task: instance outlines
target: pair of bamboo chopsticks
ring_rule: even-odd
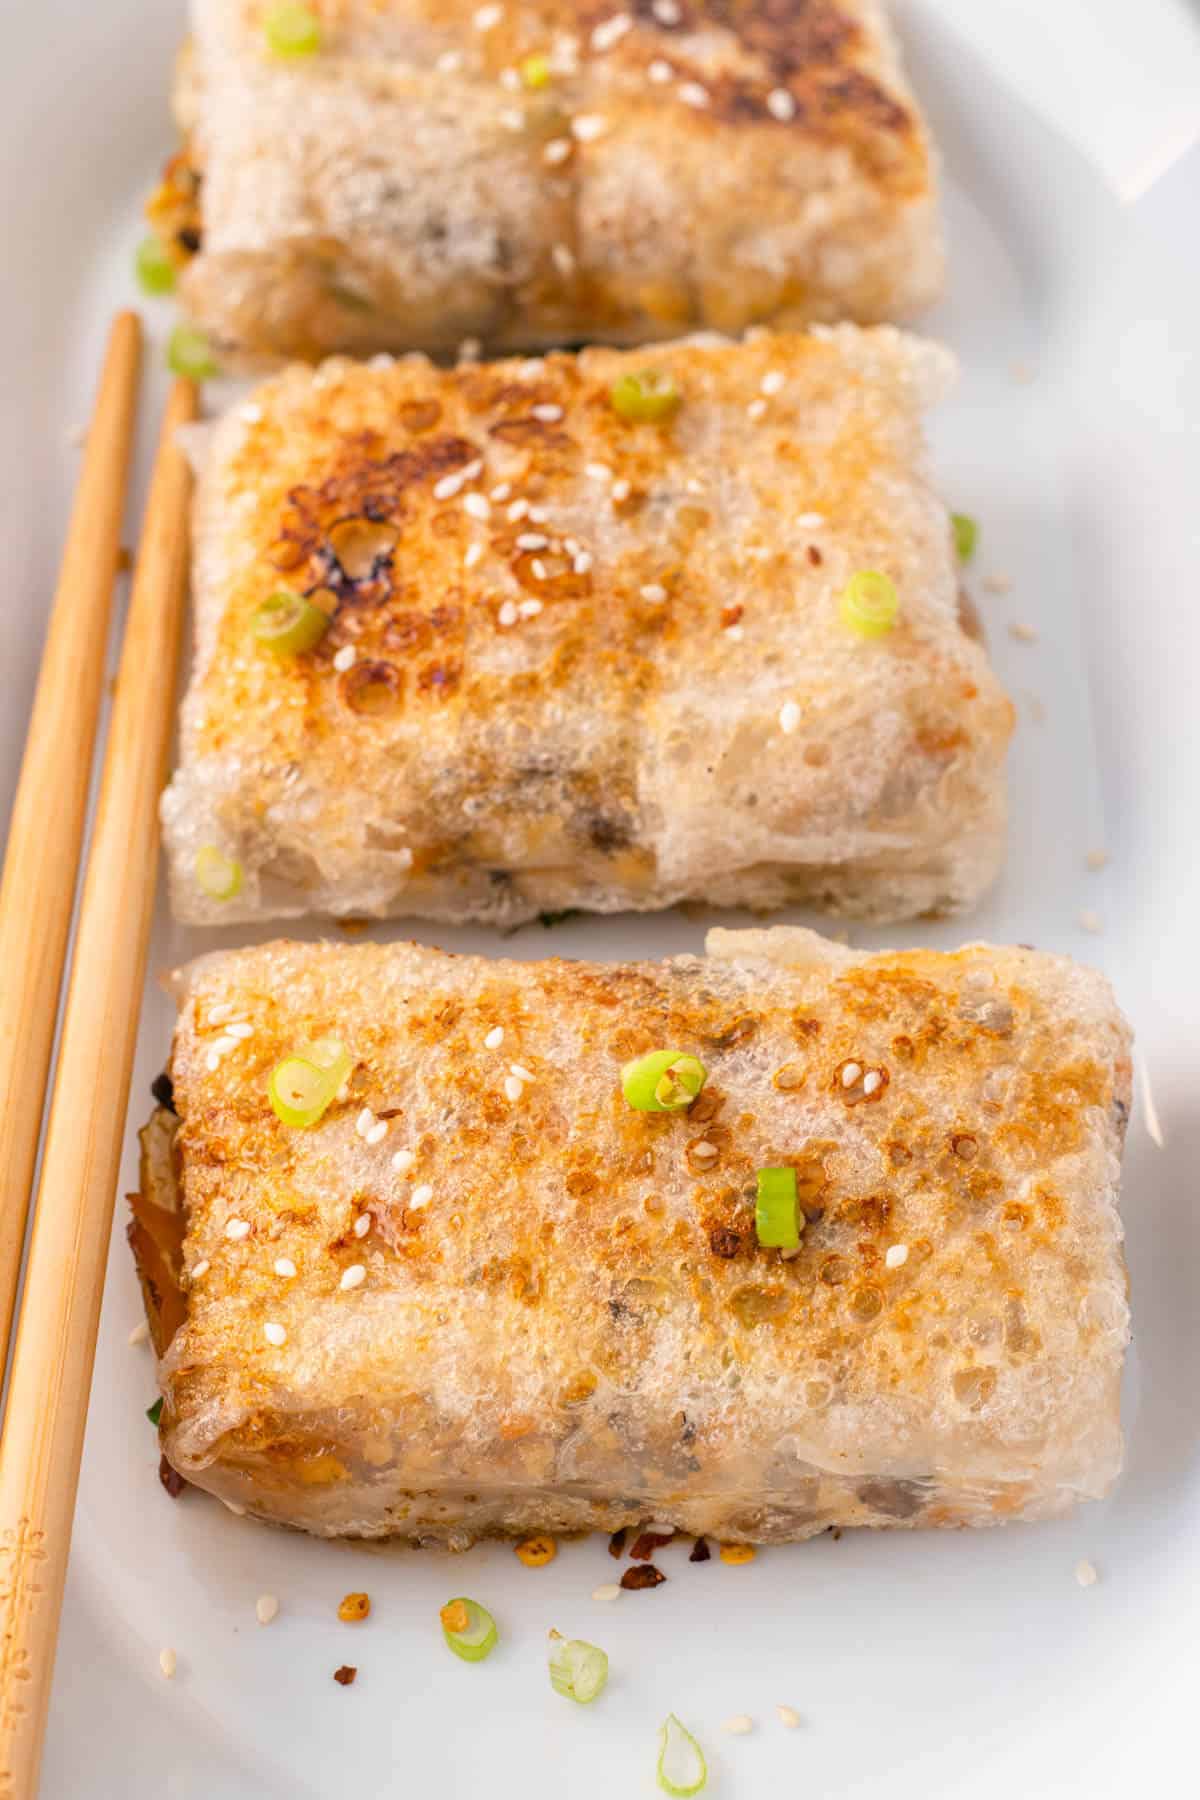
[[[35,1796],[74,1510],[155,887],[158,797],[165,774],[186,581],[187,466],[175,440],[178,426],[196,415],[195,389],[176,382],[163,421],[132,589],[73,953],[0,1447],[0,1795],[25,1800]],[[125,313],[114,323],[90,430],[34,703],[0,890],[0,1342],[6,1345],[12,1319],[82,837],[137,399],[142,336],[136,315]]]

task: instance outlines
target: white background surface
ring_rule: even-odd
[[[855,942],[1021,938],[1101,964],[1133,1017],[1167,1140],[1159,1151],[1135,1111],[1124,1183],[1136,1335],[1126,1393],[1129,1470],[1113,1498],[1059,1524],[975,1534],[860,1534],[762,1554],[750,1568],[689,1567],[677,1548],[662,1554],[668,1585],[603,1607],[588,1595],[617,1572],[600,1539],[566,1546],[551,1569],[530,1573],[496,1545],[458,1559],[310,1544],[236,1520],[194,1492],[173,1506],[156,1483],[150,1357],[125,1342],[140,1311],[118,1214],[43,1782],[51,1800],[329,1800],[333,1795],[595,1800],[652,1794],[656,1725],[673,1708],[706,1742],[716,1800],[795,1794],[826,1800],[1161,1795],[1195,1791],[1196,1584],[1200,1581],[1200,1261],[1196,926],[1200,518],[1200,33],[1180,0],[910,0],[899,7],[912,69],[947,160],[952,272],[948,301],[929,322],[963,357],[963,384],[932,426],[946,497],[983,521],[972,586],[1021,717],[1012,758],[1012,843],[1005,881],[962,926],[855,934]],[[0,522],[8,582],[0,608],[0,801],[10,799],[75,463],[67,432],[86,415],[107,318],[133,295],[127,271],[141,195],[171,142],[163,95],[180,9],[143,0],[47,0],[7,16],[0,93],[0,181],[6,232]],[[612,956],[699,947],[701,924],[674,916],[523,930],[507,953]],[[553,1696],[543,1670],[548,1625],[604,1643],[615,1670],[608,1694],[586,1711]],[[493,1606],[506,1641],[483,1668],[459,1666],[441,1647],[435,1608],[463,1590]],[[152,992],[144,1021],[133,1113],[167,1050],[170,1008]],[[371,1590],[373,1619],[353,1632],[332,1615],[351,1587]],[[159,923],[156,966],[201,946]],[[266,1589],[280,1595],[280,1619],[260,1630],[253,1600]],[[759,1722],[751,1738],[724,1737],[720,1720],[745,1710]],[[1083,1593],[1072,1576],[1081,1555],[1101,1569],[1100,1585]],[[179,1677],[168,1686],[156,1666],[162,1644],[178,1649]],[[435,942],[494,946],[483,932],[432,933]],[[1084,852],[1104,844],[1113,860],[1101,875],[1084,870]],[[162,383],[156,372],[145,415],[144,459]],[[361,1668],[353,1690],[329,1679],[342,1660]],[[802,1713],[798,1732],[775,1722],[779,1701]],[[1037,626],[1034,646],[1008,636],[1014,620]],[[1009,595],[986,593],[987,574],[1012,577]],[[1103,936],[1078,927],[1085,907],[1104,919]],[[152,317],[157,364],[167,312]]]

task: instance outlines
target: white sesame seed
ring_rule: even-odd
[[[592,31],[590,42],[593,50],[601,54],[614,46],[631,28],[633,21],[629,13],[618,13],[599,23]]]
[[[577,115],[571,122],[571,131],[576,140],[582,142],[593,141],[601,136],[608,128],[608,121],[601,115]]]
[[[1036,628],[1024,622],[1012,622],[1009,626],[1009,634],[1017,641],[1027,643],[1035,643],[1038,639],[1038,634]]]
[[[210,1268],[210,1262],[206,1259],[202,1259],[193,1266],[190,1272],[189,1280],[193,1282],[203,1278]]]
[[[864,1078],[863,1087],[864,1094],[869,1096],[881,1086],[882,1076],[876,1071],[869,1071]]]
[[[379,353],[367,359],[367,367],[373,370],[382,371],[392,368],[395,364],[396,358],[389,353]]]
[[[589,479],[605,482],[612,480],[612,470],[607,464],[596,462],[589,462],[584,465],[584,473]]]
[[[274,1347],[281,1347],[286,1343],[287,1333],[283,1326],[274,1322],[268,1322],[263,1325],[263,1335],[267,1342]]]
[[[456,50],[446,50],[438,56],[435,66],[439,72],[452,73],[461,68],[462,62],[462,53]]]
[[[235,1009],[231,1003],[221,1002],[210,1008],[207,1015],[207,1023],[212,1026],[218,1026],[228,1020]]]
[[[798,516],[795,522],[798,527],[804,529],[818,529],[825,524],[824,516],[816,512],[808,512]]]
[[[1075,1578],[1079,1586],[1085,1588],[1095,1585],[1098,1579],[1098,1573],[1093,1563],[1086,1559],[1081,1559],[1076,1565],[1074,1570]]]
[[[392,865],[396,870],[406,870],[412,867],[414,860],[414,854],[411,848],[407,846],[403,846],[391,853]]]
[[[523,497],[517,497],[508,507],[506,516],[510,522],[518,522],[529,513],[529,501]]]
[[[590,572],[593,565],[593,558],[591,553],[587,551],[579,551],[574,555],[573,566],[573,572],[578,575],[584,575]]]
[[[546,581],[548,573],[546,565],[542,559],[535,557],[530,562],[530,570],[534,579],[540,581]]]
[[[244,1041],[252,1037],[254,1028],[249,1022],[239,1021],[228,1025],[226,1034],[229,1038]]]
[[[548,166],[555,166],[564,162],[570,154],[572,146],[570,139],[562,138],[556,138],[547,142],[542,151],[542,159]]]
[[[988,593],[999,596],[1006,595],[1011,589],[1013,584],[1011,579],[1008,575],[1000,573],[986,575],[983,579],[982,586]]]
[[[1102,918],[1094,911],[1086,909],[1078,913],[1078,924],[1083,930],[1093,934],[1101,934],[1104,928]]]
[[[459,363],[472,363],[479,360],[482,349],[482,344],[480,338],[473,336],[467,336],[462,339],[457,348],[456,356]]]
[[[885,1256],[885,1265],[891,1269],[898,1268],[904,1265],[908,1259],[909,1249],[906,1244],[896,1244],[889,1247]]]
[[[662,58],[655,58],[648,66],[647,73],[649,80],[656,85],[664,85],[668,83],[674,78],[675,72],[671,64]]]
[[[850,1088],[862,1077],[862,1067],[856,1061],[848,1061],[842,1071],[841,1080],[843,1088]]]
[[[249,1222],[243,1219],[235,1217],[228,1220],[224,1229],[224,1236],[230,1241],[236,1242],[243,1241],[249,1234],[251,1228]]]
[[[767,409],[766,399],[758,398],[749,403],[746,409],[747,415],[751,420],[756,422],[765,416]]]
[[[487,4],[477,9],[473,17],[473,23],[476,31],[485,32],[492,30],[502,20],[504,9],[501,4]]]
[[[517,1077],[510,1075],[505,1080],[503,1087],[504,1094],[510,1102],[515,1103],[521,1099],[524,1091],[524,1085]]]
[[[503,1026],[497,1024],[485,1035],[484,1044],[486,1048],[495,1050],[501,1046],[505,1035]]]
[[[413,1190],[408,1204],[412,1210],[420,1210],[429,1205],[433,1197],[433,1187],[429,1184],[422,1184]]]
[[[130,1331],[127,1341],[130,1346],[139,1346],[147,1341],[149,1333],[147,1321],[143,1320]]]
[[[388,1120],[380,1119],[364,1134],[364,1140],[367,1145],[372,1147],[383,1141],[387,1134],[389,1127]]]
[[[744,1714],[733,1716],[723,1722],[722,1729],[729,1734],[738,1735],[744,1735],[750,1733],[753,1729],[754,1723],[750,1716]]]
[[[710,102],[709,92],[699,83],[687,81],[680,84],[677,90],[679,99],[693,108],[706,108]]]
[[[349,670],[355,663],[357,656],[356,646],[347,644],[338,650],[333,659],[333,668],[341,673]]]
[[[219,1060],[238,1047],[238,1040],[230,1035],[223,1035],[212,1042],[210,1049],[210,1054],[215,1054]]]
[[[653,0],[652,10],[656,19],[665,26],[669,27],[679,24],[682,15],[677,0]]]
[[[452,472],[439,479],[434,485],[432,492],[434,498],[440,501],[454,497],[460,492],[466,479],[465,471],[460,469]]]
[[[339,1284],[342,1291],[351,1291],[362,1285],[366,1278],[366,1271],[364,1265],[359,1264],[348,1267],[343,1273]]]
[[[528,509],[528,516],[532,522],[540,524],[545,524],[549,517],[547,509],[543,506],[535,505],[531,504]]]
[[[576,258],[569,246],[564,243],[555,243],[551,249],[551,259],[558,273],[566,278],[574,273],[576,265]]]
[[[519,534],[516,540],[517,548],[528,551],[535,551],[547,548],[549,543],[548,539],[543,533],[529,532]]]
[[[525,114],[518,108],[506,108],[500,110],[497,116],[502,127],[511,131],[523,131],[525,126]]]
[[[760,383],[761,392],[767,396],[772,396],[780,392],[785,384],[785,377],[783,372],[773,368],[765,373]]]
[[[364,1212],[356,1219],[353,1229],[355,1237],[361,1239],[370,1233],[372,1221],[371,1214]]]
[[[667,589],[659,583],[649,583],[642,586],[640,590],[641,597],[649,603],[656,604],[665,601],[667,597]]]
[[[279,1257],[274,1261],[273,1268],[275,1274],[284,1279],[290,1279],[296,1276],[297,1271],[295,1262],[289,1257]]]
[[[1093,871],[1098,871],[1106,866],[1109,860],[1109,853],[1103,849],[1094,849],[1087,852],[1084,860],[1087,868]]]
[[[415,1161],[415,1153],[409,1149],[400,1149],[393,1154],[391,1161],[391,1166],[397,1173],[403,1173],[410,1169]]]
[[[516,603],[511,600],[506,600],[501,605],[497,614],[498,624],[502,627],[510,627],[516,623],[518,616],[518,609]]]
[[[496,484],[490,491],[490,498],[493,502],[498,504],[507,500],[511,492],[511,484],[507,481]]]
[[[482,559],[484,553],[482,544],[474,542],[468,546],[464,556],[464,568],[470,569],[476,566]]]
[[[785,88],[776,88],[769,92],[766,102],[768,110],[775,119],[786,122],[795,117],[796,107],[794,96]]]
[[[370,1107],[364,1107],[356,1119],[355,1130],[359,1136],[365,1138],[375,1122],[375,1115]]]
[[[249,424],[255,424],[262,421],[263,413],[261,406],[254,403],[247,403],[240,408],[238,414],[239,419]]]
[[[177,1670],[177,1654],[173,1648],[165,1647],[159,1652],[159,1666],[163,1677],[169,1680],[175,1677]]]
[[[518,373],[523,379],[532,380],[538,379],[545,370],[545,357],[530,357],[523,360],[519,366]]]
[[[208,1071],[214,1072],[220,1067],[220,1055],[215,1051],[210,1051],[206,1054],[205,1061],[205,1066]]]
[[[564,416],[564,410],[562,406],[556,403],[540,403],[531,407],[531,416],[541,422],[551,423],[560,421]]]
[[[535,1078],[534,1074],[525,1067],[515,1062],[509,1065],[511,1073],[519,1079],[528,1082],[532,1082]]]
[[[621,1591],[618,1583],[607,1583],[599,1586],[592,1591],[591,1597],[594,1601],[609,1602],[616,1600],[619,1596]]]
[[[485,495],[477,492],[471,492],[464,497],[463,504],[464,511],[470,516],[480,521],[485,521],[489,518],[491,509],[489,501]]]
[[[728,641],[739,642],[743,641],[744,635],[744,628],[739,624],[735,623],[728,626],[724,627],[724,636]]]
[[[610,492],[613,503],[621,503],[629,497],[631,490],[631,482],[623,477],[612,483]]]
[[[543,610],[543,603],[535,598],[528,598],[519,603],[517,611],[520,617],[524,619],[529,619],[538,616]]]
[[[500,72],[499,79],[501,85],[509,91],[518,91],[521,86],[521,77],[517,69],[510,67],[506,67]]]
[[[260,1626],[267,1626],[275,1619],[279,1611],[279,1603],[277,1597],[271,1594],[264,1593],[257,1598],[255,1605],[256,1618]]]
[[[704,482],[698,477],[688,477],[688,479],[685,483],[686,491],[692,494],[699,495],[703,495],[706,491]]]
[[[788,1705],[781,1704],[777,1706],[777,1715],[781,1723],[789,1729],[796,1729],[800,1724],[800,1716],[796,1710]]]
[[[778,723],[781,730],[785,735],[791,735],[796,731],[801,721],[801,710],[797,702],[789,700],[780,708],[778,716]]]

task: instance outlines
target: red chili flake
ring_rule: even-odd
[[[720,622],[723,629],[729,629],[740,621],[745,610],[741,603],[733,603],[722,608]]]
[[[342,1686],[349,1686],[355,1681],[357,1673],[357,1666],[342,1665],[333,1673],[333,1679]]]
[[[700,1536],[696,1541],[689,1555],[689,1563],[702,1563],[711,1559],[711,1552],[705,1538]]]
[[[807,556],[810,563],[813,567],[821,566],[823,559],[820,549],[815,545],[809,545],[807,551]]]
[[[160,1482],[167,1493],[172,1499],[177,1499],[189,1484],[170,1464],[164,1454],[160,1459],[158,1474]]]
[[[640,1534],[630,1551],[631,1559],[638,1561],[647,1561],[660,1549],[670,1544],[675,1534],[659,1535],[648,1532]]]
[[[622,1527],[611,1534],[608,1547],[609,1554],[618,1560],[624,1552],[626,1542],[628,1535],[628,1527]]]
[[[652,1563],[644,1563],[627,1569],[622,1576],[620,1585],[623,1589],[636,1590],[654,1588],[661,1584],[668,1578]]]

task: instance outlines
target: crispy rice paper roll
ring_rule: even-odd
[[[198,493],[195,520],[195,666],[183,713],[180,765],[163,807],[176,912],[191,923],[322,913],[518,923],[545,909],[658,909],[684,898],[768,908],[797,900],[885,920],[968,906],[995,875],[1003,850],[1004,756],[1013,716],[982,651],[961,629],[950,521],[929,480],[919,418],[954,369],[947,352],[887,328],[836,327],[739,343],[706,339],[655,349],[654,368],[674,383],[680,402],[664,423],[625,422],[609,398],[614,382],[646,367],[644,356],[604,350],[440,371],[419,357],[381,368],[338,362],[276,376],[219,424]],[[255,641],[255,611],[281,586],[310,596],[333,620],[313,650],[281,657]],[[900,595],[896,628],[867,642],[844,623],[839,599],[854,572],[884,570]],[[237,892],[196,879],[212,848],[241,865]]]
[[[608,3],[482,5],[467,0],[309,0],[322,22],[322,47],[310,57],[272,57],[262,30],[266,5],[239,0],[193,0],[194,37],[180,68],[175,105],[186,139],[151,206],[152,218],[186,268],[183,302],[227,352],[312,357],[333,351],[450,349],[469,335],[502,350],[589,339],[634,343],[703,325],[726,330],[848,317],[869,323],[907,315],[937,295],[943,263],[931,145],[881,9],[873,0],[754,0],[747,5],[645,0],[627,11]]]
[[[241,1509],[322,1535],[400,1536],[463,1543],[491,1531],[610,1529],[649,1517],[726,1539],[780,1542],[839,1525],[958,1526],[1050,1517],[1106,1491],[1121,1466],[1118,1389],[1129,1324],[1116,1194],[1130,1080],[1129,1034],[1103,978],[1060,957],[975,945],[954,953],[856,954],[803,930],[711,932],[706,956],[619,966],[459,958],[416,946],[273,945],[205,958],[178,977],[182,1009],[172,1057],[175,1108],[149,1124],[133,1228],[164,1395],[162,1446],[178,1472]],[[267,1103],[272,1066],[309,1039],[337,1034],[353,1064],[347,1085],[317,1125],[288,1130]],[[699,1056],[709,1080],[688,1113],[637,1113],[621,1095],[624,1061],[664,1046]],[[805,1223],[797,1256],[758,1247],[755,1223],[756,1170],[791,1166]]]

